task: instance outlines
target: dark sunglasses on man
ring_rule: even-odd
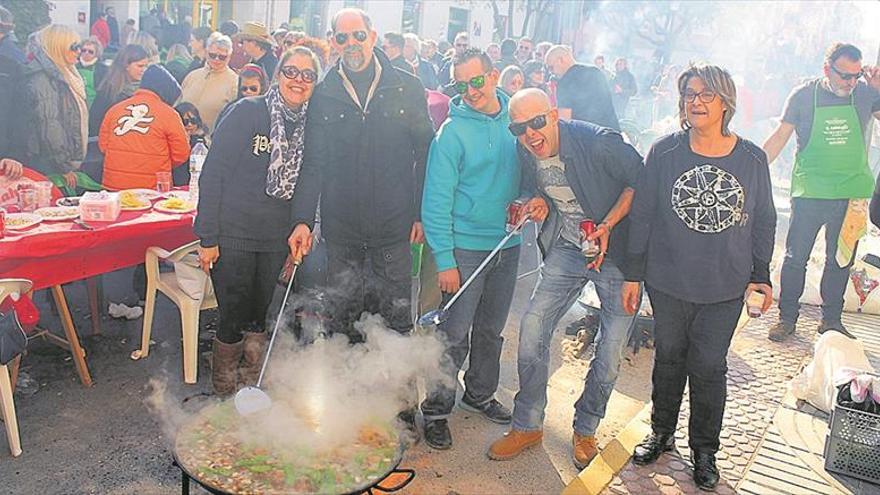
[[[351,33],[338,32],[334,34],[334,38],[337,44],[342,45],[348,41],[349,37],[353,37],[358,43],[362,43],[367,40],[368,36],[368,31],[359,30]]]
[[[526,133],[527,128],[530,128],[534,130],[538,130],[544,128],[547,123],[547,114],[543,114],[523,122],[509,124],[508,128],[514,136],[518,137]]]
[[[228,55],[221,54],[217,53],[208,53],[208,57],[213,60],[225,61],[228,57]]]
[[[460,94],[465,94],[468,90],[468,86],[469,86],[475,89],[480,89],[484,87],[486,82],[486,78],[487,74],[483,74],[474,77],[467,81],[455,81],[455,87],[456,91]]]
[[[861,78],[865,73],[864,69],[862,69],[857,73],[847,73],[843,72],[838,69],[832,64],[830,66],[833,71],[842,79],[846,81],[857,79]]]
[[[301,70],[294,66],[288,65],[280,68],[279,70],[287,79],[296,80],[299,76],[303,82],[309,83],[313,83],[317,80],[318,76],[316,72],[310,69],[305,69]]]

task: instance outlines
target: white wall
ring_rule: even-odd
[[[447,39],[450,7],[455,7],[470,11],[468,27],[471,43],[475,47],[484,48],[492,42],[494,27],[494,14],[489,0],[428,0],[423,3],[419,33],[420,37],[433,39],[439,41]],[[515,9],[514,14],[515,31],[519,29],[524,15],[519,9]],[[498,6],[501,13],[506,13],[508,7],[507,0],[498,0]]]
[[[367,0],[364,5],[364,9],[369,15],[373,24],[373,28],[380,36],[387,32],[400,32],[402,28],[403,2],[400,0]],[[336,11],[331,11],[331,15]]]
[[[49,13],[52,24],[64,24],[73,27],[83,39],[88,37],[90,28],[89,20],[90,18],[90,6],[88,0],[55,0],[50,3],[50,9]]]

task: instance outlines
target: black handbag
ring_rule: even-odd
[[[6,313],[0,313],[0,365],[6,365],[25,350],[27,345],[27,337],[14,311]]]

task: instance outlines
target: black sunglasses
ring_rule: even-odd
[[[247,92],[258,93],[261,87],[257,86],[240,86],[239,89],[242,92]]]
[[[228,55],[221,54],[215,53],[208,53],[208,57],[213,60],[217,60],[224,61],[228,58]]]
[[[524,122],[509,124],[508,128],[513,135],[518,137],[526,133],[527,127],[536,130],[544,128],[547,123],[547,113],[542,115],[539,115],[531,119]]]
[[[305,69],[301,70],[294,66],[288,65],[280,68],[279,72],[289,79],[296,80],[299,75],[302,81],[308,83],[313,83],[317,80],[318,76],[316,72],[310,69]]]
[[[854,79],[858,79],[864,75],[864,69],[862,69],[857,73],[847,73],[843,72],[838,69],[832,64],[830,66],[833,71],[843,80],[848,81]]]
[[[69,48],[69,50],[74,52],[78,52],[81,50],[82,46],[83,45],[79,42],[74,42],[76,43],[71,44]]]
[[[484,87],[486,80],[486,74],[482,74],[474,77],[467,81],[455,81],[455,87],[456,91],[460,94],[465,94],[468,90],[468,86],[477,89]]]
[[[334,34],[335,41],[340,45],[345,44],[348,40],[350,36],[354,38],[357,42],[362,43],[368,38],[368,31],[359,30],[351,33],[344,33],[340,32]]]
[[[201,126],[201,120],[196,118],[184,117],[182,120],[184,125],[186,126],[190,125]]]
[[[94,49],[88,48],[81,48],[80,51],[80,53],[86,54],[90,54],[94,55],[96,53]]]

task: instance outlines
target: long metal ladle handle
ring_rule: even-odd
[[[278,329],[283,315],[292,286],[300,261],[294,261],[293,268],[279,312],[266,353],[264,360],[256,386],[258,388],[260,388],[267,366],[269,360],[269,356],[272,350],[277,334]]]
[[[479,274],[488,264],[491,260],[513,236],[517,234],[528,220],[528,216],[523,216],[514,229],[504,237],[481,263],[460,288],[444,306],[442,311],[447,311],[465,291],[468,287],[476,278]]]

